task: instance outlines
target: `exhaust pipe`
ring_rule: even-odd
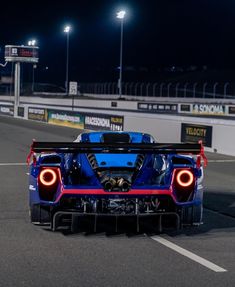
[[[122,178],[120,178],[117,182],[118,187],[123,191],[125,192],[129,191],[130,187],[130,183],[124,179]]]
[[[105,181],[104,185],[104,189],[108,191],[112,191],[116,184],[116,180],[112,178],[109,178],[109,180]]]

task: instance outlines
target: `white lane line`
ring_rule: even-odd
[[[0,166],[25,166],[28,164],[26,163],[0,163]]]
[[[182,248],[175,244],[165,239],[160,236],[152,236],[154,237],[150,237],[150,238],[167,247],[184,256],[198,263],[215,272],[227,272],[227,270],[195,254],[183,248]]]
[[[235,162],[235,160],[233,159],[229,160],[231,159],[224,160],[222,159],[219,159],[215,160],[208,160],[209,163],[225,163],[229,162],[227,163],[234,162]]]

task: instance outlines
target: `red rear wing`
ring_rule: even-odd
[[[207,159],[204,152],[204,148],[202,142],[196,143],[97,143],[67,142],[41,142],[33,141],[32,146],[31,144],[30,152],[27,158],[27,161],[29,164],[32,154],[37,153],[50,153],[54,152],[59,153],[94,153],[131,154],[181,154],[196,155],[198,156],[197,165],[200,165],[202,157],[204,161],[204,166],[208,165],[207,164]]]

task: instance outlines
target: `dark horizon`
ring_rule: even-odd
[[[218,1],[206,0],[175,0],[143,1],[132,0],[122,3],[115,1],[104,1],[100,0],[91,5],[87,3],[74,3],[70,1],[55,4],[43,2],[38,5],[13,1],[4,4],[4,13],[1,17],[0,34],[0,62],[4,62],[4,46],[8,44],[19,45],[25,45],[30,38],[37,38],[40,58],[36,74],[38,81],[46,79],[50,82],[63,83],[65,76],[66,44],[66,36],[63,32],[63,25],[68,23],[73,27],[70,36],[70,53],[69,76],[70,80],[91,82],[100,81],[116,81],[118,75],[120,40],[120,22],[115,17],[116,11],[122,7],[127,7],[127,16],[124,22],[123,62],[123,72],[127,80],[145,78],[150,81],[165,69],[181,69],[185,70],[195,67],[198,72],[204,68],[222,70],[226,69],[235,70],[235,3],[231,0],[222,3]],[[31,70],[27,65],[24,70]],[[5,71],[1,68],[1,74]]]

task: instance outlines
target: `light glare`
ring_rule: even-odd
[[[126,11],[122,10],[118,12],[117,12],[116,16],[117,15],[116,17],[119,19],[123,19],[125,17]]]
[[[69,33],[71,29],[71,26],[68,25],[64,27],[64,31],[65,33]]]
[[[37,42],[35,39],[31,39],[33,40],[29,40],[28,43],[29,46],[35,46]]]

